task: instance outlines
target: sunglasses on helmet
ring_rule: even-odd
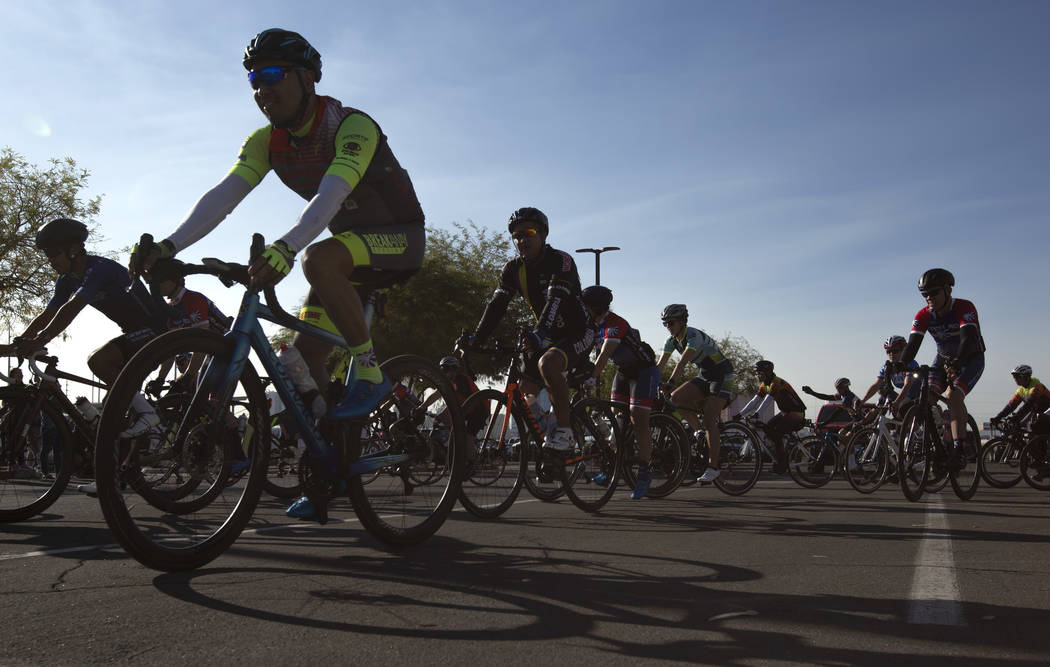
[[[276,84],[284,79],[289,71],[307,71],[308,68],[300,66],[273,66],[255,70],[249,71],[248,76],[249,82],[253,90],[257,90],[262,86],[271,86]]]

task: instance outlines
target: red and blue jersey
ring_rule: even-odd
[[[230,321],[215,305],[212,301],[202,294],[183,287],[176,295],[169,300],[171,311],[168,322],[168,329],[189,328],[207,328],[223,334],[227,331]]]
[[[605,316],[599,324],[598,340],[599,346],[607,340],[619,343],[609,359],[625,374],[633,377],[641,370],[655,365],[655,355],[651,347],[642,341],[638,330],[633,328],[620,316],[610,311]]]
[[[924,334],[928,332],[935,340],[939,354],[944,357],[956,357],[960,344],[962,327],[975,327],[975,334],[980,336],[980,332],[977,312],[973,303],[967,300],[953,298],[947,312],[944,316],[939,316],[926,306],[916,314],[910,333]]]

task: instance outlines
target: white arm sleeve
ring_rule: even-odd
[[[251,190],[252,186],[243,178],[234,174],[228,174],[214,187],[202,196],[177,229],[167,238],[175,244],[176,251],[181,251],[202,238],[220,224]]]
[[[296,253],[302,250],[326,228],[350,194],[353,188],[345,179],[332,174],[326,174],[322,178],[316,194],[308,203],[294,226],[281,239]]]

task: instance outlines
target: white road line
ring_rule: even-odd
[[[924,535],[917,554],[915,571],[910,592],[910,603],[907,619],[909,623],[960,626],[966,625],[962,610],[947,518],[943,501],[938,494],[930,494],[926,506]]]

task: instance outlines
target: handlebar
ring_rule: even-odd
[[[48,370],[54,370],[54,366],[59,362],[56,356],[46,356],[43,349],[31,354],[27,359],[28,367],[35,376],[46,382],[57,383],[57,377],[42,370],[37,366],[37,362],[41,362],[45,363],[49,366]]]

